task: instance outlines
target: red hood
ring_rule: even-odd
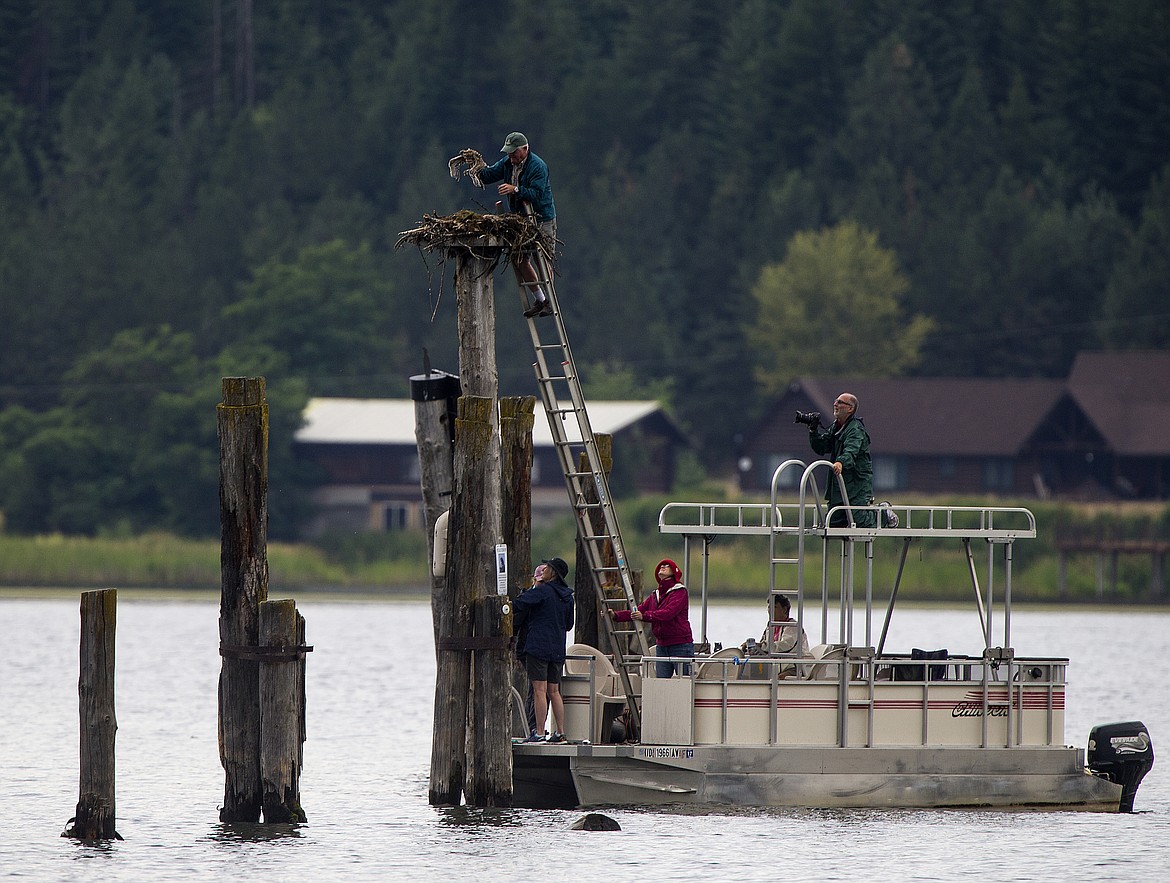
[[[663,588],[668,588],[673,585],[681,582],[682,575],[681,568],[672,560],[667,558],[661,560],[656,566],[654,570],[655,577],[659,584]],[[658,579],[658,571],[664,564],[669,565],[672,570],[672,578],[669,578],[665,581]]]

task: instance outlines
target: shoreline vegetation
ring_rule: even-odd
[[[31,592],[114,587],[128,590],[218,592],[220,580],[218,539],[187,539],[164,533],[101,537],[50,535],[26,537],[0,533],[0,590]],[[1031,501],[1024,504],[1037,516],[1038,538],[1015,545],[1012,600],[1027,603],[1167,605],[1166,588],[1158,598],[1152,597],[1152,554],[1117,555],[1114,585],[1111,556],[1083,553],[1067,556],[1065,596],[1059,594],[1057,541],[1061,538],[1157,539],[1170,537],[1170,504],[1059,504]],[[336,534],[301,543],[269,542],[269,596],[280,598],[297,592],[347,596],[428,597],[430,585],[425,537],[418,531],[387,534]],[[944,602],[965,601],[973,595],[966,562],[956,544],[917,543],[913,547],[899,591],[899,601]],[[720,538],[710,547],[709,584],[712,596],[724,600],[754,600],[765,594],[769,583],[766,545],[757,540]],[[634,564],[670,557],[682,562],[681,543],[657,533],[657,517],[665,499],[643,498],[618,504],[627,550]],[[554,553],[573,561],[574,522],[567,517],[533,533],[533,558]],[[874,575],[875,599],[887,599],[895,576],[898,540],[878,539]],[[697,590],[702,553],[692,550],[690,583]],[[932,505],[987,505],[986,501],[955,501]],[[975,560],[982,573],[988,556],[980,550]],[[998,583],[992,586],[997,596],[1004,590]]]

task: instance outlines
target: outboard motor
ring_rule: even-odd
[[[1121,785],[1123,789],[1120,804],[1120,812],[1132,812],[1137,788],[1144,777],[1152,768],[1154,756],[1152,744],[1147,728],[1142,722],[1134,721],[1099,725],[1092,728],[1088,739],[1087,766],[1091,771],[1113,782]]]

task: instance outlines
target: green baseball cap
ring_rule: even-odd
[[[506,138],[503,146],[500,152],[509,154],[521,147],[528,145],[528,140],[524,134],[520,132],[512,132]]]

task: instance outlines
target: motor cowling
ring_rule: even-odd
[[[1087,765],[1091,771],[1123,787],[1119,811],[1132,812],[1137,789],[1144,777],[1153,766],[1154,755],[1152,741],[1144,724],[1138,721],[1097,725],[1091,729],[1088,742]]]

